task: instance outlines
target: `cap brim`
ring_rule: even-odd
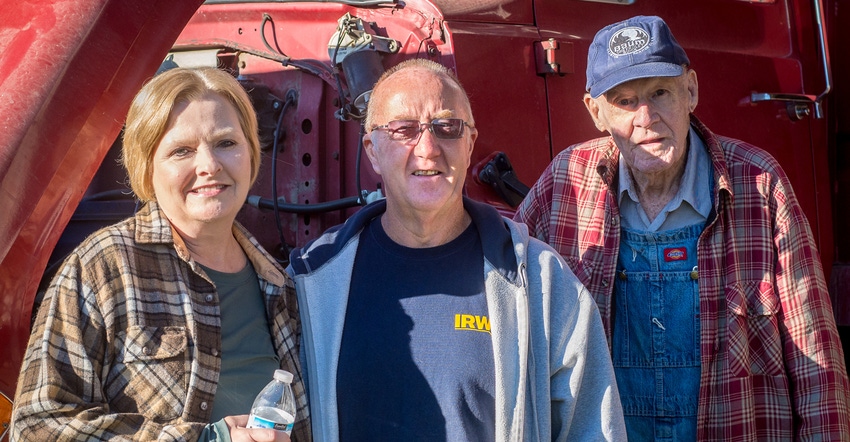
[[[606,77],[591,86],[589,92],[592,98],[597,98],[611,89],[616,86],[629,81],[642,78],[661,77],[675,77],[684,74],[684,66],[663,62],[650,62],[631,66],[621,69]]]

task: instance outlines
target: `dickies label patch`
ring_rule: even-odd
[[[664,248],[664,259],[666,262],[687,260],[687,247],[680,247],[676,248]]]

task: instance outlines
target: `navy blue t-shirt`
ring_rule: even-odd
[[[493,351],[487,305],[484,293],[482,244],[474,224],[448,244],[431,248],[409,248],[398,245],[388,237],[377,218],[361,232],[344,325],[337,377],[337,385],[340,437],[343,441],[425,440],[493,440],[495,436],[495,379]]]

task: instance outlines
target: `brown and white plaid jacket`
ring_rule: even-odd
[[[148,203],[132,218],[96,232],[71,253],[52,282],[38,314],[22,366],[13,410],[12,440],[158,440],[195,441],[209,423],[221,366],[220,311],[216,289],[190,255],[156,203]],[[293,373],[298,418],[292,435],[294,440],[310,440],[309,415],[298,356],[299,321],[294,286],[288,275],[242,226],[235,222],[233,232],[255,268],[265,298],[268,323],[281,367]]]

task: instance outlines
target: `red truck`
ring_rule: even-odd
[[[8,425],[19,367],[43,288],[66,254],[93,230],[130,216],[137,207],[117,160],[122,123],[132,95],[162,66],[214,66],[231,71],[250,93],[259,117],[264,160],[260,177],[238,219],[284,264],[290,248],[300,246],[381,194],[381,182],[362,155],[361,124],[373,82],[386,68],[410,57],[430,58],[454,69],[469,93],[479,132],[466,192],[509,215],[553,156],[567,146],[599,135],[582,104],[588,44],[598,28],[634,15],[662,15],[686,50],[699,76],[702,95],[696,113],[713,131],[754,143],[773,153],[788,173],[817,239],[843,339],[850,329],[850,233],[840,226],[850,213],[850,107],[850,61],[841,55],[850,44],[850,16],[839,0],[579,0],[344,0],[335,2],[259,1],[76,0],[63,2],[1,0],[0,5],[0,256],[0,441]]]

